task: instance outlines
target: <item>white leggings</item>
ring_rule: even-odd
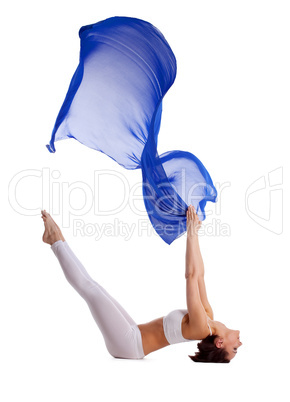
[[[52,245],[51,248],[58,259],[67,280],[82,297],[86,301],[95,320],[104,338],[107,349],[112,356],[117,358],[136,359],[142,359],[144,356],[141,333],[137,325],[134,321],[123,308],[114,298],[110,296],[106,290],[91,278],[81,263],[74,254],[68,245],[66,241],[59,240]]]

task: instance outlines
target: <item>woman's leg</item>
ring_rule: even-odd
[[[66,241],[64,241],[64,245],[71,256],[82,270],[84,274],[85,275],[92,281],[97,284],[104,294],[106,294],[108,298],[112,299],[111,300],[123,315],[126,320],[132,325],[136,325],[135,321],[132,318],[122,306],[100,285],[91,278],[82,264],[79,260],[75,255]]]
[[[86,270],[82,264],[73,252],[66,241],[65,240],[59,227],[47,212],[44,209],[43,214],[47,219],[49,215],[55,225],[56,228],[59,235],[57,239],[59,239],[63,240],[65,246],[71,256],[76,262],[85,275],[92,281],[94,280],[88,275],[88,274]],[[127,321],[133,325],[136,325],[136,323],[120,304],[107,292],[102,286],[98,284],[98,285],[102,290],[112,301],[127,320]]]
[[[136,359],[144,357],[141,335],[137,326],[131,318],[127,319],[128,313],[124,314],[115,303],[110,295],[96,282],[91,278],[77,258],[73,254],[65,241],[61,240],[60,235],[56,236],[56,242],[53,233],[55,224],[48,213],[44,219],[46,230],[43,239],[45,242],[49,242],[54,253],[58,259],[67,280],[84,299],[87,303],[93,316],[103,335],[109,353],[115,357]]]

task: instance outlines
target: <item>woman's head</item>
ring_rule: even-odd
[[[198,350],[194,356],[189,356],[193,361],[198,362],[221,363],[229,363],[230,361],[228,354],[226,350],[222,348],[218,348],[215,344],[215,342],[219,335],[210,335],[197,344]]]
[[[241,346],[242,344],[239,339],[239,331],[230,330],[225,333],[223,337],[216,335],[210,335],[198,343],[198,352],[193,356],[189,356],[193,361],[198,362],[226,363],[229,363],[231,359],[235,356],[237,352],[237,348]]]
[[[223,335],[218,337],[215,341],[215,346],[220,349],[224,349],[228,354],[228,356],[229,360],[230,360],[235,357],[237,353],[237,349],[243,344],[240,340],[240,331],[236,330],[232,330],[225,327],[227,331],[224,331]]]

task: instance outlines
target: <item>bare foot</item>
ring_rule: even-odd
[[[64,241],[65,240],[59,228],[50,215],[44,209],[42,212],[41,210],[43,222],[44,220],[45,230],[43,236],[43,241],[48,244],[52,245],[56,241],[60,240]]]
[[[61,240],[64,241],[65,241],[65,240],[61,231],[59,227],[53,219],[50,214],[47,213],[45,209],[43,212],[47,214],[45,215],[49,215],[52,220],[56,226],[57,229],[61,237]]]

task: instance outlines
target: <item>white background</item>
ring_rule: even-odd
[[[1,209],[2,213],[0,294],[1,300],[1,401],[96,401],[197,400],[201,401],[288,400],[289,354],[289,210],[289,70],[290,6],[288,1],[111,1],[51,1],[47,3],[27,0],[7,3],[1,13],[1,102],[3,115],[1,119]],[[184,273],[185,235],[168,246],[152,231],[142,201],[138,201],[139,215],[130,206],[122,182],[112,176],[94,188],[95,172],[110,170],[124,176],[131,189],[141,181],[141,170],[127,171],[105,155],[85,147],[72,139],[56,143],[56,154],[50,154],[46,148],[57,115],[78,62],[79,52],[79,27],[116,15],[136,17],[149,21],[161,30],[174,51],[179,66],[176,81],[165,97],[158,149],[159,154],[174,149],[190,151],[204,163],[216,185],[225,185],[217,204],[207,205],[208,216],[203,224],[208,232],[199,238],[205,265],[207,291],[216,319],[241,332],[242,346],[231,364],[195,364],[187,356],[196,350],[196,342],[174,345],[151,354],[141,361],[117,360],[108,355],[101,335],[85,303],[67,282],[50,248],[42,242],[43,223],[39,216],[42,208],[48,209],[63,228],[64,235],[91,275],[105,287],[128,311],[139,324],[167,314],[173,309],[186,307]],[[145,225],[141,231],[136,227],[129,240],[116,229],[111,237],[108,232],[98,239],[88,231],[95,225],[113,225],[115,219],[124,224]],[[116,214],[96,214],[83,189],[92,188],[95,203],[105,211],[125,203]],[[258,180],[260,191],[253,192],[253,184]],[[83,224],[83,232],[74,230],[76,224]],[[228,228],[223,236],[218,227]]]

